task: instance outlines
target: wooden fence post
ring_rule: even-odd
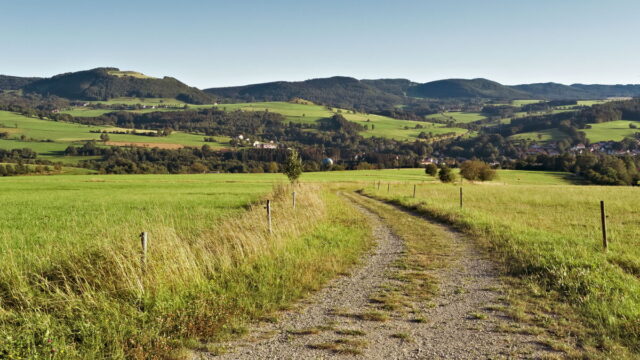
[[[460,201],[460,208],[464,207],[463,206],[463,189],[464,188],[460,187],[460,195],[459,193]]]
[[[607,234],[606,223],[606,219],[605,206],[604,201],[600,201],[601,215],[602,230],[603,246],[605,251],[607,250],[608,246]]]
[[[266,207],[267,213],[267,217],[269,233],[272,234],[272,229],[271,210],[271,200],[267,200]]]
[[[380,190],[380,181],[378,181],[377,191],[378,190]]]
[[[414,183],[413,190],[413,198],[416,198],[416,186]]]
[[[148,238],[148,233],[143,231],[140,235],[141,245],[142,249],[141,256],[141,262],[143,270],[143,272],[146,267],[147,258]]]
[[[293,191],[292,196],[293,209],[297,208],[296,207],[296,193],[297,192]]]
[[[387,191],[389,194],[390,190],[390,183],[388,183],[388,187]]]

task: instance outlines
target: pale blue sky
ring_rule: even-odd
[[[333,0],[311,1],[296,0],[173,1],[0,0],[0,73],[23,76],[50,76],[58,73],[104,66],[140,71],[153,76],[173,76],[191,85],[203,88],[280,80],[295,80],[340,75],[362,78],[387,78],[402,77],[421,82],[452,77],[484,77],[508,84],[552,81],[566,83],[640,83],[640,20],[640,0],[450,0],[446,1],[412,0]]]

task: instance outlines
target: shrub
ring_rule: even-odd
[[[471,181],[479,180],[482,181],[487,181],[492,180],[495,176],[495,171],[487,164],[481,161],[475,160],[471,161],[466,161],[460,165],[460,175],[464,178]]]
[[[445,166],[444,166],[440,168],[438,176],[440,180],[444,183],[450,183],[455,181],[456,177],[455,173],[453,173],[449,167]]]
[[[436,176],[438,171],[438,169],[436,165],[432,163],[430,163],[425,166],[425,173],[430,176]]]

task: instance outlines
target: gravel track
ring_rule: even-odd
[[[446,229],[452,243],[451,263],[448,267],[427,271],[439,279],[439,291],[430,304],[418,303],[414,304],[424,322],[415,322],[416,314],[390,311],[388,321],[364,320],[357,316],[379,310],[369,300],[378,290],[397,281],[392,277],[395,261],[403,254],[404,244],[377,215],[361,206],[353,204],[371,220],[376,247],[362,259],[362,265],[350,274],[337,279],[292,310],[281,314],[277,323],[257,323],[245,338],[222,344],[231,351],[223,355],[199,354],[198,358],[213,359],[313,359],[336,358],[397,359],[466,359],[539,358],[550,353],[538,343],[535,336],[496,331],[498,324],[512,322],[500,312],[492,309],[499,305],[502,285],[492,262],[485,258],[467,238],[450,229]],[[344,334],[339,330],[356,330],[359,334]],[[398,209],[399,216],[416,216]],[[431,222],[429,226],[443,226]]]

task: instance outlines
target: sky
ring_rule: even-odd
[[[155,1],[0,0],[0,74],[23,76],[44,76],[105,66],[138,71],[156,77],[173,76],[190,85],[205,88],[284,80],[293,81],[340,75],[358,78],[407,78],[419,83],[446,78],[487,78],[506,84],[541,82],[580,83],[640,83],[640,20],[640,1],[634,0],[388,0],[207,0]]]

